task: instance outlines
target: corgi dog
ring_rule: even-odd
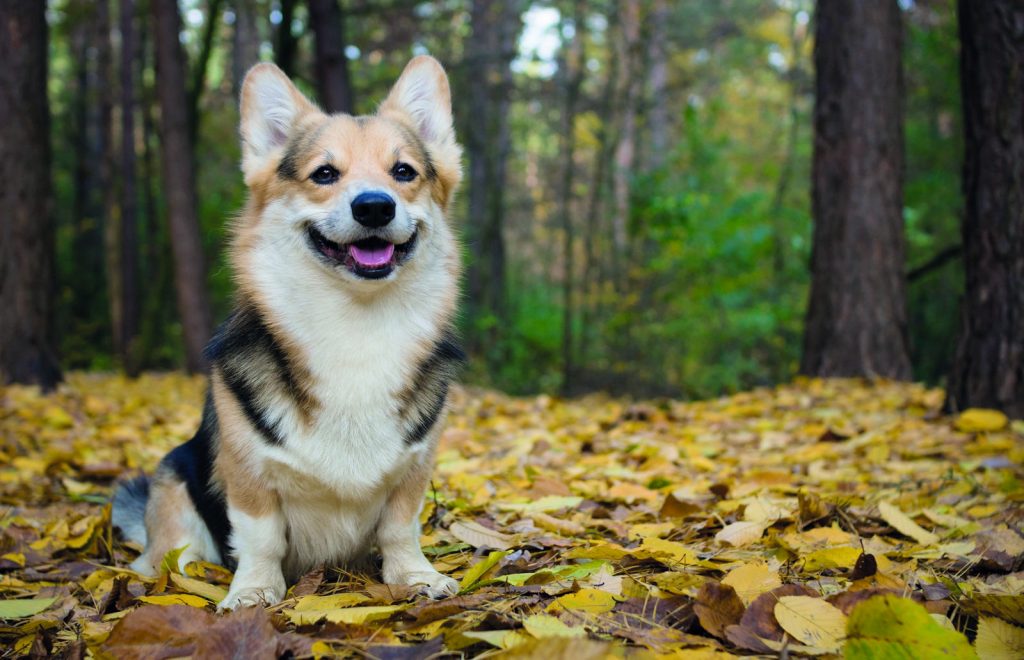
[[[237,307],[206,348],[211,374],[202,421],[194,437],[167,454],[153,475],[121,484],[113,499],[113,525],[145,548],[131,568],[154,575],[168,551],[184,547],[177,563],[205,560],[234,568],[234,577],[221,609],[280,602],[289,583],[315,567],[352,564],[379,550],[385,583],[417,586],[432,598],[456,593],[457,582],[435,570],[419,546],[419,519],[443,422],[449,385],[463,357],[452,332],[460,272],[458,244],[446,216],[461,175],[461,149],[454,136],[449,83],[441,64],[429,56],[413,58],[373,116],[326,115],[310,102],[274,64],[258,64],[247,74],[241,93],[242,168],[248,201],[234,228],[230,256],[237,287]]]

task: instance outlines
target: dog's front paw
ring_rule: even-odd
[[[459,583],[455,580],[436,571],[413,571],[396,576],[387,582],[393,584],[402,584],[419,588],[420,593],[436,599],[454,595],[459,592]]]
[[[236,588],[233,583],[227,596],[218,605],[218,611],[232,610],[244,607],[257,606],[267,606],[276,604],[281,601],[285,593],[285,587],[283,583],[279,585],[256,587],[240,587]]]

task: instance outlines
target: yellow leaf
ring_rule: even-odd
[[[838,651],[845,636],[847,617],[840,610],[823,599],[806,596],[785,596],[780,598],[774,609],[776,619],[781,627],[797,640],[810,646],[831,651]]]
[[[609,593],[597,589],[585,588],[577,592],[564,595],[552,602],[547,608],[549,612],[555,612],[563,610],[569,610],[583,612],[591,614],[599,614],[611,611],[615,605],[615,598]]]
[[[755,561],[732,570],[722,579],[722,584],[731,585],[744,604],[748,605],[758,596],[782,585],[778,572],[768,567],[766,563],[761,561]]]
[[[813,573],[828,569],[848,569],[853,567],[862,553],[861,549],[850,547],[836,547],[812,552],[804,557],[803,571]]]
[[[508,553],[501,551],[493,551],[487,557],[468,569],[460,584],[460,591],[465,591],[473,586],[492,568],[500,562]]]
[[[631,554],[635,557],[642,559],[654,559],[671,566],[678,565],[694,565],[701,563],[695,551],[682,544],[653,537],[646,537],[639,548],[635,549]]]
[[[880,502],[878,506],[880,514],[887,523],[901,533],[912,538],[922,545],[936,545],[940,540],[938,536],[922,528],[898,508],[887,502]]]
[[[657,492],[640,485],[627,482],[618,482],[608,490],[607,496],[613,500],[621,500],[629,503],[639,499],[645,500],[649,502],[655,502],[660,499],[661,495]]]
[[[299,598],[293,608],[297,611],[329,610],[350,607],[369,600],[369,597],[363,594],[355,593],[342,593],[338,594],[325,596],[318,596],[312,595]]]
[[[24,568],[26,561],[25,555],[22,553],[4,553],[0,558],[10,561]]]
[[[140,596],[137,600],[149,604],[165,606],[170,605],[185,605],[198,608],[204,608],[209,604],[207,600],[201,597],[190,594],[162,594],[164,595],[146,596]]]
[[[477,548],[485,547],[497,550],[507,550],[514,545],[515,538],[490,529],[470,520],[471,521],[455,521],[449,528],[449,532],[459,540]]]
[[[491,631],[472,631],[460,633],[465,637],[482,641],[498,648],[506,649],[510,649],[530,641],[531,637],[515,630],[493,630]]]
[[[739,521],[728,525],[718,532],[715,536],[716,540],[734,547],[743,547],[760,539],[767,528],[770,524],[763,521]]]
[[[286,609],[283,613],[294,625],[304,625],[311,624],[324,620],[335,623],[354,624],[363,624],[388,618],[395,613],[407,608],[405,604],[377,606],[366,606],[332,609],[299,611],[295,609]]]
[[[635,540],[648,537],[656,537],[660,538],[665,536],[672,532],[677,526],[671,522],[662,522],[660,523],[644,523],[632,525],[629,529],[628,538],[631,540]]]
[[[1008,425],[1008,416],[997,410],[972,408],[963,411],[957,418],[953,425],[957,430],[968,433],[991,432],[1002,430]]]
[[[666,573],[652,574],[646,578],[660,589],[668,592],[672,594],[693,596],[704,582],[704,578],[695,574],[680,572],[664,572]]]
[[[557,618],[553,616],[545,614],[537,614],[526,617],[522,622],[524,627],[528,633],[537,638],[554,637],[586,637],[587,634],[584,629],[577,627],[570,627]]]
[[[977,635],[974,645],[979,657],[988,660],[1017,660],[1024,657],[1024,629],[1005,622],[998,618],[981,616],[978,622]]]
[[[218,603],[226,597],[227,592],[224,588],[199,580],[175,573],[171,573],[169,576],[170,581],[178,588],[188,592],[202,597],[214,603]]]
[[[601,541],[593,544],[588,547],[581,547],[573,548],[564,555],[568,558],[576,558],[615,561],[623,558],[629,555],[630,551],[615,543]]]
[[[583,501],[583,497],[573,496],[559,496],[552,495],[543,497],[531,502],[523,503],[500,503],[496,505],[498,509],[504,511],[516,511],[529,513],[538,512],[551,512],[576,507]]]

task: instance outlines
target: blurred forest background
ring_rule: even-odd
[[[474,358],[467,379],[513,392],[610,390],[618,393],[705,396],[786,380],[800,371],[811,279],[816,7],[812,0],[506,0],[308,0],[50,0],[47,5],[52,204],[56,235],[56,342],[63,369],[141,370],[195,367],[184,328],[190,321],[203,328],[226,317],[233,290],[224,252],[228,227],[244,196],[239,164],[237,90],[246,69],[258,60],[275,61],[326,109],[371,113],[412,54],[429,52],[443,61],[452,79],[457,132],[466,149],[466,177],[452,216],[464,240],[467,271],[461,329]],[[895,239],[906,312],[897,322],[911,370],[871,373],[943,383],[954,359],[965,278],[961,247],[963,134],[957,5],[953,0],[907,0],[864,4],[896,11],[877,19],[896,26],[888,56],[896,83],[891,104],[902,112],[902,215],[905,249]],[[208,309],[183,324],[179,290],[189,278],[202,284],[194,304]],[[839,25],[837,34],[882,34],[869,13]],[[176,244],[191,230],[197,240],[185,257]],[[899,184],[900,157],[888,175]],[[194,198],[180,191],[194,181]]]

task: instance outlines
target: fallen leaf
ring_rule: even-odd
[[[727,525],[715,535],[716,540],[734,547],[744,547],[760,539],[770,523],[763,521],[739,521]]]
[[[570,627],[559,619],[553,616],[545,614],[536,614],[525,617],[522,622],[524,627],[528,633],[537,638],[554,637],[587,637],[586,631],[580,627]]]
[[[0,600],[0,619],[12,619],[28,617],[39,613],[45,610],[57,600],[56,596],[51,598],[12,599],[6,600]]]
[[[823,599],[804,596],[785,596],[780,598],[774,609],[776,619],[782,628],[795,639],[810,646],[834,652],[839,649],[845,634],[847,618],[841,611]]]
[[[745,605],[731,586],[713,582],[707,582],[700,589],[695,598],[694,611],[701,625],[708,633],[720,638],[724,637],[724,631],[727,626],[739,623],[745,610]]]
[[[455,521],[449,528],[449,532],[459,540],[476,548],[491,548],[497,550],[509,550],[514,544],[514,538],[483,526],[473,521]]]
[[[607,592],[591,588],[585,588],[573,593],[567,594],[559,597],[548,606],[547,611],[556,612],[563,610],[569,610],[593,614],[598,614],[611,611],[614,607],[616,602],[614,596]]]
[[[898,508],[887,502],[879,502],[878,507],[882,518],[891,526],[901,533],[912,538],[922,545],[928,546],[937,544],[940,540],[938,536],[922,528]]]
[[[732,587],[745,605],[749,605],[755,598],[778,587],[782,584],[777,571],[771,569],[764,561],[755,561],[732,570],[722,579],[721,583]]]
[[[847,624],[847,640],[843,650],[847,660],[874,660],[878,658],[945,658],[971,660],[977,657],[966,638],[958,632],[947,630],[933,621],[925,608],[911,600],[894,596],[887,595],[871,598],[857,605],[850,614]]]
[[[1000,431],[1008,426],[1008,417],[999,410],[971,408],[962,412],[954,422],[954,427],[959,431],[971,433]]]
[[[986,660],[1018,660],[1024,657],[1024,628],[1018,627],[996,618],[983,616],[978,620],[977,634],[974,645],[979,658]]]
[[[136,599],[141,602],[153,605],[167,606],[174,605],[183,605],[198,608],[203,608],[209,605],[208,599],[190,594],[163,594],[165,595],[141,596]]]

